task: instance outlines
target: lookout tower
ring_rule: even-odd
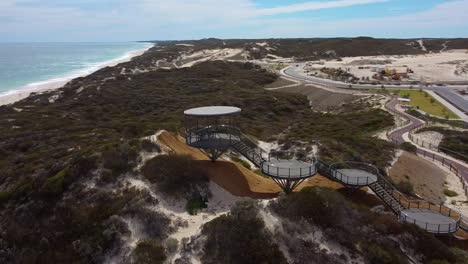
[[[257,143],[253,141],[247,136],[242,134],[238,126],[238,119],[241,109],[236,107],[224,106],[210,106],[191,109],[185,111],[186,143],[191,146],[203,150],[213,162],[216,160],[228,149],[232,149],[242,155],[256,166],[261,169],[262,173],[270,177],[287,193],[292,192],[300,183],[316,174],[315,162],[310,163],[288,158],[274,158],[258,147]]]
[[[207,106],[209,107],[204,107],[189,109],[184,112],[185,118],[185,126],[186,130],[185,135],[187,144],[193,147],[201,149],[205,152],[212,161],[216,160],[227,150],[240,141],[240,130],[238,127],[238,119],[241,112],[240,108],[228,106]]]

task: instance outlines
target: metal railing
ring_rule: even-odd
[[[426,231],[430,233],[439,234],[447,234],[454,233],[458,231],[460,227],[460,223],[458,222],[453,223],[455,224],[435,224],[418,220],[415,219],[408,216],[403,213],[402,213],[399,218],[401,222],[402,221],[414,224],[418,226]]]
[[[262,166],[262,171],[267,175],[272,177],[283,178],[297,179],[302,178],[307,178],[312,176],[316,174],[317,170],[314,164],[309,165],[298,168],[281,168],[277,166],[269,164],[270,163],[263,163]]]
[[[452,209],[442,205],[436,205],[427,201],[419,200],[415,200],[407,198],[406,196],[395,190],[394,190],[392,194],[401,206],[407,210],[414,210],[429,211],[447,216],[455,221],[456,225],[446,225],[446,227],[453,227],[453,229],[447,229],[444,224],[440,224],[438,228],[433,228],[439,225],[414,219],[406,215],[402,212],[399,216],[401,220],[403,216],[406,216],[405,220],[409,220],[410,223],[415,222],[419,226],[424,229],[426,223],[429,228],[430,226],[430,230],[426,229],[426,231],[434,233],[451,233],[457,231],[460,226],[462,222],[462,215],[458,212]],[[451,230],[451,232],[447,232],[446,230]]]
[[[222,125],[220,126],[209,126],[201,128],[194,128],[186,130],[185,135],[187,144],[192,144],[198,142],[211,140],[216,139],[224,139],[229,140],[230,144],[234,144],[234,143],[239,141],[240,135],[241,133],[239,128]]]
[[[415,134],[416,134],[421,130],[432,126],[427,124],[426,125],[414,129],[409,132],[409,137],[412,142],[421,147],[433,150],[439,153],[443,153],[448,155],[451,156],[456,159],[460,159],[461,161],[465,162],[468,160],[468,156],[458,152],[430,143],[432,142],[427,142],[416,137]]]
[[[347,185],[358,186],[366,186],[376,181],[371,179],[367,176],[357,177],[348,175],[340,170],[348,169],[352,169],[369,173],[377,177],[377,181],[380,177],[380,174],[375,166],[365,163],[357,162],[348,162],[342,162],[334,163],[329,166],[332,171],[332,176],[341,182]]]
[[[453,173],[457,176],[461,182],[466,196],[467,194],[468,196],[468,183],[467,181],[462,174],[462,173],[457,167],[456,162],[452,161],[453,160],[448,159],[441,155],[437,155],[434,153],[425,150],[418,147],[417,152],[417,153],[425,158],[429,158],[430,159],[434,162],[439,162],[442,166],[446,167]],[[416,128],[409,133],[409,137],[412,142],[415,143],[414,136],[414,132],[422,128]],[[424,148],[424,143],[422,147]],[[464,161],[459,161],[462,162]]]

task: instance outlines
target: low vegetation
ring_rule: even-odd
[[[448,197],[454,197],[459,196],[457,195],[459,194],[454,191],[447,189],[446,188],[443,192],[445,196],[446,195]]]
[[[464,161],[468,161],[468,132],[464,131],[451,130],[447,128],[441,127],[427,127],[417,131],[420,133],[427,131],[431,131],[440,133],[444,135],[444,136],[439,146],[439,150],[451,156]]]
[[[151,240],[143,240],[138,243],[132,254],[131,258],[131,262],[137,264],[162,264],[166,260],[165,249],[158,242]]]
[[[221,216],[205,224],[202,230],[202,235],[206,237],[206,241],[203,248],[202,263],[209,264],[225,263],[234,264],[238,263],[241,264],[273,263],[271,264],[287,263],[286,259],[275,243],[271,235],[266,228],[265,224],[259,215],[259,210],[257,205],[252,201],[243,201],[235,205],[229,214]]]
[[[252,170],[252,167],[249,162],[246,161],[240,158],[236,157],[232,157],[231,159],[232,161],[240,163],[241,165],[250,170],[251,168]]]
[[[414,187],[412,183],[410,181],[404,180],[406,181],[402,181],[396,184],[397,189],[403,193],[410,196],[414,196],[415,195],[414,191]]]
[[[300,123],[296,123],[291,127],[287,136],[287,140],[297,140],[309,142],[315,142],[319,144],[320,158],[327,162],[340,161],[360,161],[372,163],[381,168],[386,167],[393,157],[394,146],[386,141],[371,136],[383,128],[393,126],[393,119],[391,115],[381,110],[369,110],[364,107],[360,110],[339,114],[332,114],[312,113]]]
[[[353,261],[359,261],[342,255],[335,255],[337,250],[329,251],[327,255],[323,255],[323,251],[315,251],[313,246],[307,247],[307,251],[301,245],[315,243],[307,239],[307,235],[313,233],[314,226],[319,226],[323,232],[325,239],[337,243],[343,248],[351,252],[351,257],[358,255],[363,256],[363,263],[409,263],[406,254],[402,249],[409,248],[414,249],[414,256],[418,256],[420,263],[430,263],[440,261],[445,261],[449,263],[462,263],[467,254],[458,257],[454,252],[455,250],[445,245],[430,234],[413,225],[399,223],[392,215],[372,213],[365,205],[353,203],[334,190],[315,187],[308,187],[297,193],[282,197],[270,205],[271,210],[281,218],[282,228],[288,234],[274,233],[275,238],[282,240],[294,259],[313,259],[312,263],[349,263]]]
[[[366,105],[346,106],[344,112],[329,114],[313,113],[305,96],[267,91],[263,87],[275,81],[277,76],[249,63],[205,62],[190,68],[166,70],[151,70],[155,61],[161,59],[171,61],[189,48],[160,43],[163,48],[154,48],[144,55],[117,66],[104,68],[86,77],[77,78],[58,90],[34,95],[12,105],[0,107],[0,263],[103,263],[110,257],[125,253],[124,262],[147,263],[160,263],[165,261],[170,250],[166,243],[169,236],[177,227],[164,214],[149,210],[159,202],[149,192],[129,187],[127,179],[140,173],[163,195],[187,199],[187,210],[193,214],[205,206],[209,196],[208,179],[195,161],[186,156],[158,156],[147,161],[139,172],[135,169],[141,161],[141,153],[160,152],[159,147],[148,140],[141,140],[161,129],[177,132],[183,128],[183,111],[188,108],[210,105],[233,105],[243,109],[240,119],[241,128],[245,133],[263,140],[271,139],[282,132],[286,141],[303,141],[320,146],[320,156],[327,160],[362,160],[383,167],[392,159],[393,146],[372,136],[375,132],[393,124],[391,116]],[[202,233],[207,239],[203,257],[204,263],[286,263],[285,258],[261,219],[257,206],[251,203],[241,203],[227,215],[219,217],[204,226]],[[380,242],[380,235],[398,233],[400,226],[391,221],[359,215],[357,209],[329,191],[307,191],[297,197],[280,199],[276,208],[279,215],[283,211],[281,203],[290,204],[291,208],[300,209],[296,201],[304,201],[305,213],[284,210],[286,218],[296,221],[302,217],[315,224],[334,230],[343,220],[371,224],[359,226],[361,233],[370,234],[364,238],[381,247],[384,251],[356,238],[360,244],[350,245],[348,238],[357,236],[354,231],[347,229],[329,233],[339,239],[339,243],[369,252],[369,259],[389,259],[397,263],[401,252],[389,247],[390,241]],[[277,54],[286,56],[290,53],[303,58],[313,56],[311,49],[301,50],[305,43],[290,51],[287,46],[304,40],[283,41]],[[135,223],[146,236],[132,252],[125,244],[131,235],[130,222]],[[234,40],[226,42],[226,47],[245,46],[253,50],[254,44]],[[220,44],[219,40],[207,39],[194,49],[209,48]],[[322,209],[323,215],[317,215],[314,210],[324,206],[333,211],[339,219],[326,223],[333,216]],[[331,43],[351,42],[381,43],[370,39],[339,39]],[[363,227],[375,226],[379,235],[374,236]],[[318,56],[336,56],[323,47]],[[376,49],[362,50],[362,55],[376,53]],[[444,252],[436,256],[440,260],[449,259]],[[130,73],[137,68],[150,70],[138,73]],[[339,50],[337,45],[337,55],[347,54],[345,50]],[[381,227],[379,221],[392,222]],[[48,100],[53,96],[57,99],[53,102]],[[397,45],[384,50],[393,50]],[[330,204],[323,203],[330,198]]]
[[[187,155],[161,155],[147,161],[141,170],[145,178],[156,185],[158,192],[171,197],[178,198],[184,198],[187,200],[199,201],[201,197],[206,197],[210,195],[210,192],[208,186],[209,179],[205,173],[197,163],[197,162]]]
[[[413,89],[415,90],[373,90],[371,91],[382,93],[396,93],[400,96],[411,100],[409,105],[414,108],[423,111],[428,114],[441,118],[450,119],[459,119],[459,117],[441,103],[434,98],[428,93],[426,91]]]

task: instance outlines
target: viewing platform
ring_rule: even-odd
[[[270,159],[261,165],[262,173],[272,178],[277,184],[281,186],[283,190],[287,193],[291,192],[307,179],[313,177],[317,172],[316,168],[315,163],[311,163],[292,159],[291,160],[277,159]]]
[[[399,192],[396,188],[381,175],[376,167],[370,164],[359,162],[339,162],[329,165],[319,160],[302,160],[297,156],[304,157],[308,156],[295,153],[273,152],[267,153],[260,148],[254,140],[242,133],[238,125],[241,108],[226,106],[209,106],[190,109],[184,112],[186,129],[185,133],[186,143],[205,152],[212,161],[216,161],[227,149],[232,149],[261,169],[262,173],[269,177],[281,187],[285,193],[290,193],[306,180],[319,173],[333,181],[341,183],[346,188],[358,189],[367,187],[374,192],[377,197],[394,212],[400,221],[414,224],[430,233],[439,234],[453,234],[460,228],[461,215],[444,206],[437,206],[427,202],[410,200]]]
[[[186,132],[185,133],[186,143],[193,147],[201,149],[214,161],[222,155],[227,150],[240,141],[241,132],[237,125],[239,116],[241,112],[241,108],[226,106],[207,106],[209,107],[204,107],[189,109],[184,112]]]
[[[337,181],[348,187],[356,187],[358,188],[367,186],[378,181],[380,175],[378,169],[374,166],[369,164],[357,162],[342,162],[330,165],[330,169],[332,170],[332,177]]]

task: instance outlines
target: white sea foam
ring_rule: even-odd
[[[115,66],[121,63],[129,61],[134,57],[138,56],[150,49],[154,45],[148,43],[144,48],[127,52],[123,55],[117,58],[99,63],[91,63],[87,65],[82,69],[70,72],[66,74],[62,77],[54,78],[44,81],[38,82],[34,82],[26,85],[18,89],[0,93],[0,105],[10,104],[25,98],[29,96],[32,92],[42,92],[50,90],[57,89],[61,87],[71,80],[79,77],[83,77],[93,73],[102,68]]]

